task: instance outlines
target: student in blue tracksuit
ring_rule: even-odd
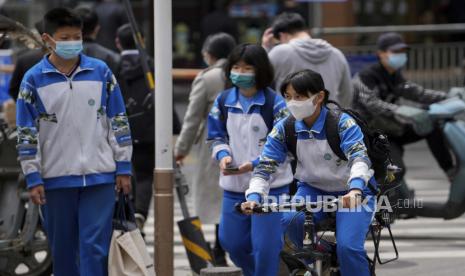
[[[336,234],[337,244],[337,252],[340,263],[340,268],[343,276],[366,276],[370,275],[364,244],[365,238],[375,210],[375,198],[367,184],[376,186],[371,165],[363,139],[363,133],[353,118],[343,112],[338,125],[338,130],[341,142],[340,147],[347,157],[348,162],[341,160],[333,152],[327,140],[325,122],[329,111],[325,105],[330,94],[325,88],[320,74],[310,70],[304,70],[290,75],[286,78],[281,87],[281,92],[286,99],[289,110],[296,120],[294,125],[297,136],[296,152],[298,161],[295,176],[298,181],[298,189],[294,199],[299,198],[317,202],[317,197],[326,195],[342,197],[343,207],[337,211],[336,218],[337,230]],[[288,151],[286,140],[284,120],[273,129],[269,135],[259,163],[255,168],[248,192],[248,202],[242,204],[242,208],[250,213],[250,208],[259,203],[254,199],[266,196],[273,176],[278,165],[285,161]],[[296,214],[291,212],[284,215],[283,226],[287,228],[287,232],[295,243],[302,245],[304,215],[300,214],[296,219],[296,223],[289,224]],[[363,208],[355,208],[360,195],[367,196],[367,205]],[[316,222],[324,217],[324,212],[320,212],[315,215]]]
[[[234,211],[234,205],[245,201],[244,192],[248,189],[252,170],[258,164],[259,156],[268,133],[277,122],[288,115],[284,99],[269,88],[273,78],[273,70],[266,53],[261,46],[249,44],[243,44],[236,47],[229,56],[225,69],[226,76],[233,84],[232,88],[222,92],[215,101],[208,118],[208,139],[212,144],[212,157],[219,161],[220,171],[220,185],[224,190],[222,210],[219,229],[219,237],[221,245],[229,254],[233,262],[243,270],[244,275],[249,276],[277,275],[280,251],[282,247],[282,230],[280,226],[282,215],[278,213],[268,216],[247,216]],[[283,160],[283,164],[277,168],[277,173],[270,182],[270,194],[277,196],[288,192],[288,184],[292,182],[292,174],[289,163]]]
[[[107,276],[107,262],[112,231],[112,219],[115,200],[115,187],[127,194],[131,187],[130,183],[132,146],[129,126],[121,93],[112,73],[104,62],[81,54],[82,46],[81,20],[78,15],[65,8],[56,8],[46,13],[43,20],[45,31],[42,38],[52,51],[25,74],[20,88],[17,106],[18,153],[32,201],[41,206],[44,217],[44,225],[52,252],[53,264],[53,275],[58,276]]]

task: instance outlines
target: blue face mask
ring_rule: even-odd
[[[392,69],[397,70],[403,67],[404,67],[407,62],[408,58],[406,53],[390,53],[388,56],[388,64]]]
[[[72,59],[76,57],[80,54],[83,49],[83,44],[82,40],[76,40],[74,41],[56,41],[55,53],[59,56],[64,59]]]
[[[238,73],[231,71],[230,74],[230,79],[234,85],[240,88],[247,89],[251,88],[255,86],[255,74],[253,73]]]

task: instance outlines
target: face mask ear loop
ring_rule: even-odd
[[[55,50],[48,42],[44,41],[44,44],[45,42],[47,48],[51,51],[55,52],[56,50],[56,41],[48,34],[46,34],[50,40],[54,42],[55,44]]]

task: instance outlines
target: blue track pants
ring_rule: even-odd
[[[373,218],[376,202],[376,200],[369,188],[365,188],[363,194],[370,197],[367,204],[369,208],[360,208],[356,211],[347,209],[339,209],[336,214],[336,227],[337,253],[340,266],[341,276],[370,276],[369,266],[364,246],[369,227]],[[302,246],[303,236],[304,213],[300,213],[295,217],[296,212],[291,212],[283,214],[283,226],[286,230],[286,235],[297,245]],[[312,201],[318,201],[317,197],[322,195],[341,196],[348,192],[330,193],[314,188],[306,184],[299,184],[297,192],[294,198],[299,196],[304,197]],[[314,220],[317,222],[324,218],[326,214],[322,211],[314,214]],[[290,223],[294,216],[295,219]]]
[[[41,207],[44,217],[44,224],[51,248],[53,261],[53,275],[58,276],[107,276],[108,255],[112,232],[112,220],[115,201],[115,194],[114,183],[77,188],[66,188],[46,190],[46,204]]]
[[[219,237],[221,245],[228,253],[234,264],[242,269],[245,276],[273,276],[277,275],[279,267],[279,255],[283,245],[283,229],[281,225],[282,213],[278,213],[247,216],[239,213],[234,210],[234,204],[246,201],[243,193],[237,193],[224,191],[222,213],[219,229]],[[281,188],[271,189],[270,195],[278,196],[288,192],[288,186]]]

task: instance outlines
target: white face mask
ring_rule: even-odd
[[[296,120],[303,120],[303,119],[311,116],[315,112],[317,107],[313,102],[314,98],[318,95],[315,95],[310,98],[304,101],[302,101],[290,100],[287,104],[287,106],[292,115],[294,116]]]

